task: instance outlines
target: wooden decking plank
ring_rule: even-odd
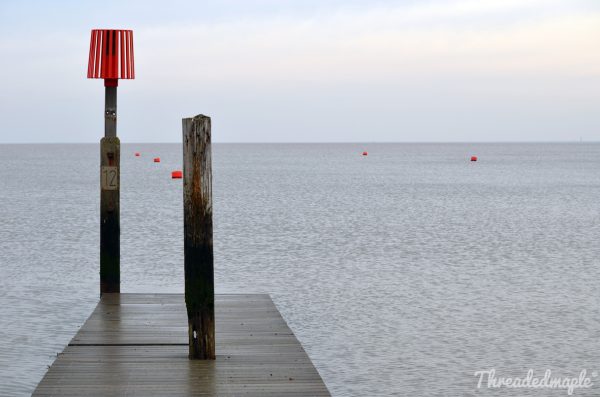
[[[34,396],[69,395],[101,396],[107,395],[150,396],[155,395],[242,396],[329,396],[326,386],[304,350],[281,316],[268,295],[229,294],[215,296],[216,316],[216,344],[217,359],[213,361],[190,361],[187,357],[187,320],[183,294],[108,294],[103,296],[97,307],[66,348],[57,358],[35,391]]]

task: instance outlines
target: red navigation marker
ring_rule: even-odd
[[[100,228],[100,293],[120,293],[120,218],[119,213],[120,191],[120,141],[117,135],[117,91],[119,79],[134,79],[133,32],[129,30],[95,29],[91,31],[87,78],[104,79],[105,93],[104,128],[104,137],[100,142],[101,167]]]
[[[135,79],[134,64],[133,37],[133,30],[117,30],[95,29],[91,31],[90,49],[87,78],[101,78],[105,80],[105,87],[114,87],[118,86],[118,79]]]

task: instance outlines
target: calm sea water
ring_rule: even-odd
[[[600,380],[590,373],[600,370],[600,144],[218,144],[213,147],[216,285],[219,292],[269,292],[335,396],[465,396],[567,396],[566,390],[478,389],[474,371],[495,369],[498,376],[525,376],[529,368],[541,377],[547,368],[558,376],[577,376],[585,368],[595,387],[573,392],[577,396],[598,395]],[[98,145],[0,145],[0,395],[28,395],[92,310],[98,299],[99,234]],[[181,165],[181,145],[146,145],[125,144],[122,148],[122,292],[183,292],[182,181],[170,179],[170,172]],[[479,156],[477,164],[467,161],[473,153]],[[150,161],[160,155],[160,165]]]

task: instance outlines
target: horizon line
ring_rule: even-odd
[[[228,142],[219,141],[211,143],[213,144],[507,144],[556,143],[600,143],[600,140],[563,140],[533,141],[535,140],[527,141],[522,141],[265,141],[250,142],[248,141]],[[99,142],[0,142],[0,145],[58,145],[99,144]],[[180,144],[183,142],[169,141],[164,141],[160,142],[121,142],[121,144]]]

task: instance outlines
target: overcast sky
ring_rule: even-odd
[[[118,134],[124,142],[181,142],[181,118],[203,113],[213,118],[213,141],[221,142],[468,141],[561,141],[600,140],[600,0],[484,0],[378,1],[338,0],[80,1],[0,1],[0,142],[97,142],[103,134],[104,87],[101,80],[86,79],[90,32],[92,28],[133,28],[137,79],[119,82]]]

